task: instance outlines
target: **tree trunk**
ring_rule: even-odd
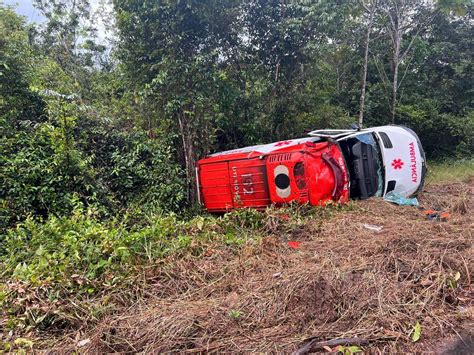
[[[395,122],[396,110],[397,99],[398,83],[398,63],[396,63],[394,67],[393,76],[392,98],[391,105],[391,110],[392,124],[396,123]]]
[[[195,202],[196,196],[196,190],[195,169],[196,165],[193,138],[190,131],[189,127],[189,123],[186,118],[184,113],[180,113],[178,118],[181,138],[183,146],[183,155],[185,162],[185,166],[187,189],[187,197],[190,202]]]
[[[373,20],[375,12],[374,4],[370,9],[369,16],[369,20],[366,35],[365,43],[364,62],[361,83],[360,107],[359,114],[359,119],[358,123],[360,128],[362,128],[363,124],[365,101],[366,84],[368,67],[369,45],[370,40],[370,36],[372,28]]]
[[[400,61],[400,46],[401,38],[397,30],[394,35],[394,49],[392,63],[393,69],[392,92],[391,105],[390,109],[392,122],[393,125],[395,123],[396,109],[397,100],[398,84],[398,72]]]

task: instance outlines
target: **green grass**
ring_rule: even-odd
[[[452,182],[461,182],[465,181],[474,176],[474,159],[464,159],[462,160],[451,161],[435,162],[428,162],[428,174],[426,180],[427,184],[439,183]]]

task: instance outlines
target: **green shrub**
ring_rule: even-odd
[[[74,107],[68,103],[55,102],[49,108],[50,117],[47,122],[25,125],[16,131],[10,130],[0,138],[0,163],[2,167],[2,186],[0,192],[0,228],[4,229],[10,225],[22,220],[29,215],[45,217],[51,214],[61,215],[69,213],[74,206],[75,201],[79,200],[87,205],[98,204],[105,204],[106,198],[105,193],[95,182],[95,171],[90,167],[90,162],[76,146],[73,132],[77,119],[73,114]]]
[[[48,113],[49,117],[46,122],[26,125],[17,130],[9,129],[0,139],[0,164],[2,168],[2,185],[0,191],[0,229],[4,229],[24,219],[28,216],[68,215],[73,209],[76,200],[87,206],[93,206],[110,215],[135,207],[149,212],[166,211],[177,211],[182,207],[185,199],[185,186],[181,167],[173,160],[174,153],[168,140],[158,139],[150,139],[145,132],[139,130],[123,132],[100,120],[95,121],[81,115],[81,108],[69,102],[50,100]]]
[[[419,136],[428,157],[435,158],[450,156],[465,157],[473,154],[474,150],[474,111],[469,111],[463,116],[456,116],[452,114],[439,113],[437,106],[432,100],[424,100],[415,105],[399,105],[398,109],[398,113],[400,117],[398,123],[405,125],[413,129]]]
[[[178,211],[183,205],[185,198],[185,187],[182,169],[173,159],[174,153],[171,146],[160,140],[148,138],[144,132],[137,131],[119,135],[123,141],[123,145],[115,147],[109,156],[110,165],[106,166],[102,172],[110,189],[117,197],[124,207],[139,207],[144,210],[157,211]]]
[[[8,327],[27,326],[42,328],[49,327],[53,324],[65,326],[79,319],[88,318],[97,313],[114,293],[122,297],[132,297],[145,285],[139,284],[151,269],[166,270],[166,259],[202,257],[219,251],[235,253],[245,246],[246,250],[260,250],[260,240],[267,235],[277,233],[284,239],[300,233],[308,219],[324,221],[335,211],[352,207],[331,205],[325,208],[317,208],[295,204],[280,208],[270,207],[264,212],[253,209],[243,209],[228,213],[221,217],[201,215],[185,220],[174,214],[149,214],[141,219],[139,224],[133,222],[134,214],[127,213],[112,219],[99,218],[97,210],[85,207],[78,200],[70,216],[57,217],[51,216],[43,221],[29,218],[7,231],[0,246],[0,306],[9,318]],[[75,305],[63,301],[74,299]],[[32,301],[36,306],[31,309]]]
[[[0,192],[0,219],[1,227],[4,228],[23,219],[30,214],[45,217],[49,214],[67,214],[72,210],[75,200],[80,199],[84,202],[90,204],[97,202],[97,196],[99,192],[93,185],[93,176],[84,161],[78,156],[70,155],[68,159],[58,155],[53,146],[49,134],[53,128],[49,126],[43,126],[33,133],[19,132],[14,137],[5,137],[1,139],[0,163],[2,167],[2,186]]]

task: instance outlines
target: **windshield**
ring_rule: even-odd
[[[383,166],[379,147],[373,133],[361,133],[339,141],[347,163],[349,170],[351,185],[350,197],[365,199],[372,196],[382,196],[383,190]]]

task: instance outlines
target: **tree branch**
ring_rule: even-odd
[[[318,342],[318,339],[312,339],[306,344],[295,351],[292,355],[305,355],[309,353],[319,351],[317,350],[322,350],[326,347],[333,347],[341,345],[365,345],[369,343],[369,340],[360,338],[341,338],[339,339],[333,339],[331,340]]]
[[[407,64],[408,65],[406,65],[404,73],[401,79],[398,84],[398,87],[396,88],[400,88],[401,87],[401,83],[402,83],[404,79],[407,74],[407,73],[409,66],[413,59],[413,56]]]

